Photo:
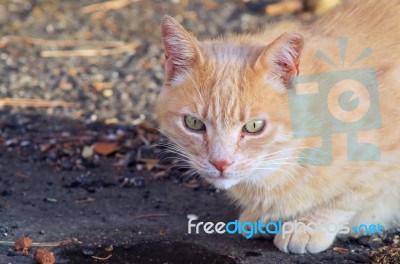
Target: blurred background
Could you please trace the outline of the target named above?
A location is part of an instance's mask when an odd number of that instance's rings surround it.
[[[124,0],[104,1],[74,0],[67,1],[43,0],[0,0],[0,109],[6,109],[10,111],[33,111],[51,115],[55,114],[86,121],[104,121],[108,124],[119,123],[137,124],[146,120],[153,123],[156,119],[153,109],[155,100],[163,80],[163,51],[159,27],[162,16],[168,14],[174,17],[200,39],[244,32],[249,33],[261,30],[266,23],[286,19],[297,19],[307,22],[336,4],[341,0],[263,0],[207,0],[203,1],[175,0],[158,1],[154,0]]]

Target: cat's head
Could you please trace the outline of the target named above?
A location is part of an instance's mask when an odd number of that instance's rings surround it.
[[[182,159],[187,160],[192,167],[207,180],[219,188],[228,188],[240,182],[251,182],[261,177],[267,177],[277,171],[289,161],[293,162],[290,141],[291,137],[289,113],[287,104],[286,83],[290,78],[298,74],[299,57],[303,46],[303,37],[296,33],[286,33],[270,43],[261,43],[248,42],[245,36],[228,41],[221,40],[200,42],[186,31],[177,21],[170,17],[164,17],[162,21],[162,36],[165,49],[166,63],[165,82],[157,102],[157,108],[161,129],[175,144],[174,149]]]

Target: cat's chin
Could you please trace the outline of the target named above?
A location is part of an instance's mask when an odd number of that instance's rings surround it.
[[[207,177],[206,180],[212,184],[215,188],[225,190],[230,188],[239,183],[240,181],[239,179],[221,178],[213,178]]]

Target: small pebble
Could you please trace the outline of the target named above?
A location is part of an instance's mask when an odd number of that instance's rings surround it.
[[[358,243],[365,246],[369,246],[369,243],[371,236],[362,236],[360,237],[359,237],[357,241],[358,241]]]
[[[113,250],[113,245],[111,245],[105,248],[106,253],[107,252],[112,252]]]
[[[93,256],[94,255],[94,251],[89,249],[82,249],[82,251],[83,255],[88,256]]]
[[[22,147],[26,147],[30,146],[31,142],[26,140],[25,140],[21,142],[20,145]]]
[[[108,134],[107,136],[107,140],[111,141],[115,141],[117,139],[117,135],[115,134]]]
[[[57,161],[58,157],[59,156],[55,153],[52,152],[47,155],[47,159],[51,161]]]
[[[145,185],[145,181],[143,177],[139,176],[134,176],[136,177],[124,177],[121,181],[120,187],[143,187]]]
[[[57,199],[53,198],[45,198],[44,201],[52,203],[56,203],[59,201]]]
[[[373,249],[379,248],[380,247],[384,245],[384,244],[381,238],[377,237],[373,237],[375,238],[370,239],[369,244],[369,246]]]
[[[130,179],[130,183],[134,185],[132,186],[139,187],[143,187],[145,185],[145,181],[143,177],[139,176],[134,176],[136,177],[133,177]]]
[[[73,166],[71,163],[72,162],[67,161],[63,161],[60,165],[60,166],[62,170],[66,170],[67,171],[72,170]]]
[[[6,141],[5,144],[7,147],[11,147],[16,145],[18,142],[18,140],[14,139],[10,139]]]
[[[94,155],[94,152],[93,147],[89,146],[84,146],[82,150],[81,156],[85,159],[89,159],[93,157],[92,156]]]
[[[400,236],[399,235],[395,235],[393,238],[393,245],[395,245],[399,244],[400,240]]]

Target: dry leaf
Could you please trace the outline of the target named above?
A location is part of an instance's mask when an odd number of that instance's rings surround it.
[[[349,252],[349,249],[345,248],[338,247],[334,247],[333,250],[333,251],[337,252],[341,254],[344,254]]]
[[[200,187],[200,185],[199,181],[195,180],[191,180],[187,182],[184,182],[184,186],[189,187],[187,188],[195,189]]]
[[[96,153],[101,155],[106,156],[116,152],[121,148],[119,146],[113,143],[95,143],[94,142],[93,147]]]
[[[159,171],[159,172],[152,174],[152,178],[155,179],[163,178],[168,177],[168,173],[167,175],[166,171]]]
[[[112,88],[113,84],[112,82],[95,82],[94,84],[93,82],[93,87],[94,87],[96,91],[101,91],[103,90]]]
[[[24,237],[19,239],[15,241],[15,249],[22,252],[23,255],[28,255],[28,251],[32,246],[32,240],[27,236]]]
[[[307,3],[308,8],[312,10],[317,14],[319,15],[324,13],[328,11],[342,2],[342,0],[308,0]]]
[[[370,253],[371,264],[389,264],[400,263],[400,247],[395,247],[385,246],[374,250]]]
[[[52,252],[50,252],[44,249],[37,249],[34,253],[34,257],[36,262],[40,264],[54,264],[55,262],[55,258]]]
[[[271,16],[277,16],[287,14],[291,14],[297,12],[302,11],[304,7],[303,2],[299,0],[290,0],[286,1],[280,2],[273,4],[268,5],[265,7],[265,11],[266,15]]]
[[[143,158],[138,161],[143,162],[146,169],[147,170],[149,171],[156,167],[160,166],[159,164],[159,160],[157,159],[147,159]]]

